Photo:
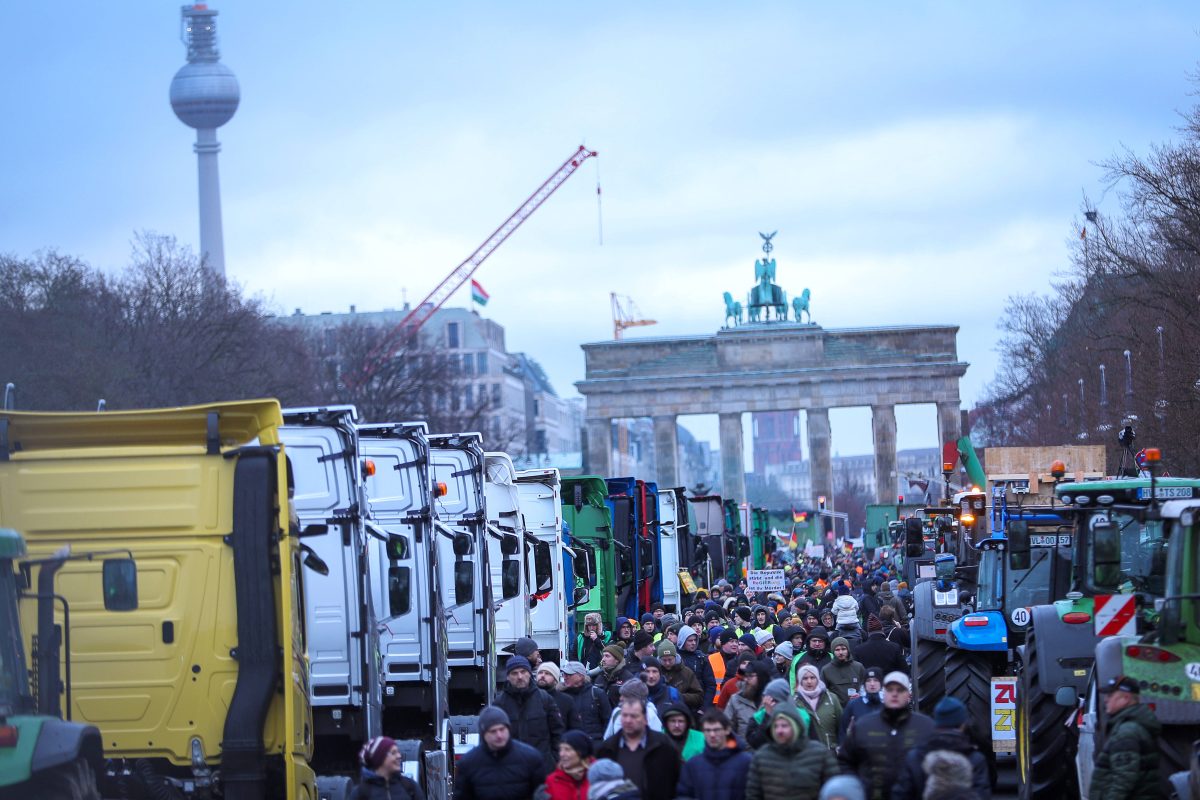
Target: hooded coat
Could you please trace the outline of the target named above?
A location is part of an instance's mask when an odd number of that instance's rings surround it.
[[[685,665],[677,655],[676,662],[672,668],[662,670],[663,680],[678,692],[683,702],[693,711],[698,710],[701,706],[705,696],[700,682],[695,672]]]
[[[726,747],[713,749],[706,746],[700,754],[684,763],[681,772],[676,793],[678,800],[744,800],[749,769],[753,756],[736,738],[731,736]]]
[[[949,750],[935,750],[928,753],[922,761],[922,767],[927,777],[921,800],[975,800],[972,790],[972,766],[969,760],[960,753]]]
[[[1109,721],[1108,736],[1102,749],[1096,757],[1088,796],[1090,800],[1139,800],[1159,797],[1159,754],[1157,739],[1161,734],[1162,725],[1148,706],[1139,703],[1127,707],[1113,715]]]
[[[744,739],[752,720],[760,705],[762,693],[772,676],[767,668],[760,662],[755,660],[746,662],[746,668],[754,671],[758,679],[757,699],[746,696],[741,690],[740,685],[738,691],[732,695],[725,709],[735,735]]]
[[[702,704],[709,704],[716,693],[717,685],[708,656],[703,650],[704,638],[699,631],[689,626],[684,626],[680,631],[678,639],[678,657],[681,663],[691,669],[695,675],[701,687]],[[697,635],[699,640],[697,650],[693,652],[686,650],[684,646],[687,640],[692,635]]]
[[[756,752],[750,765],[745,800],[816,800],[823,783],[838,773],[836,760],[829,750],[808,738],[804,723],[795,706],[785,703],[779,705],[771,718],[772,731],[777,720],[783,718],[790,722],[795,733],[790,742],[782,743],[773,740]]]
[[[969,790],[973,790],[975,800],[990,800],[991,792],[990,774],[986,756],[979,750],[966,734],[959,730],[938,728],[926,741],[919,744],[906,755],[904,765],[891,791],[890,800],[922,800],[926,792],[929,777],[924,768],[925,759],[928,754],[939,751],[958,753],[968,760],[970,768],[967,784]]]

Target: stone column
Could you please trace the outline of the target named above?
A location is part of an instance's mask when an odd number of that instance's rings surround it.
[[[739,503],[746,500],[744,469],[743,436],[741,413],[719,413],[719,430],[722,476],[722,497],[726,500],[732,499]]]
[[[818,508],[818,497],[823,496],[827,497],[826,509],[833,509],[833,480],[831,460],[831,432],[828,408],[811,408],[806,410],[807,431],[810,465],[810,483],[813,509]],[[830,530],[831,526],[827,521],[822,523],[822,532]]]
[[[675,487],[679,485],[678,454],[678,446],[676,420],[674,415],[653,417],[655,452],[656,480],[660,489]]]
[[[586,474],[597,475],[603,478],[612,477],[612,420],[608,418],[587,419],[585,423],[586,445],[584,470]]]
[[[872,426],[874,449],[874,461],[877,503],[888,504],[897,502],[898,488],[896,443],[896,421],[894,405],[872,406]]]
[[[939,449],[947,442],[956,442],[961,436],[961,418],[959,401],[936,402],[939,434]]]

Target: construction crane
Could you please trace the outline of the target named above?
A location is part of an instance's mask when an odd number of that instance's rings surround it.
[[[631,297],[610,293],[612,309],[614,340],[621,340],[623,336],[623,331],[628,328],[658,324],[656,320],[640,318],[641,313]]]
[[[350,388],[365,383],[398,348],[408,343],[443,304],[469,280],[482,263],[566,181],[587,159],[598,156],[598,152],[589,150],[582,145],[572,153],[538,189],[531,195],[465,260],[453,270],[383,338],[367,357],[363,371],[356,377],[345,381]]]

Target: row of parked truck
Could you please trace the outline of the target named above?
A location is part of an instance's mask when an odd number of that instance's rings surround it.
[[[929,712],[945,694],[967,703],[977,740],[990,744],[996,759],[1015,759],[1021,800],[1075,796],[1087,798],[1094,754],[1103,744],[1107,723],[1098,689],[1120,674],[1134,678],[1164,729],[1159,741],[1164,779],[1195,767],[1200,728],[1200,479],[1159,476],[1157,451],[1150,450],[1140,469],[1123,468],[1117,477],[1066,478],[1065,464],[1057,463],[1041,475],[1042,497],[1029,489],[1039,484],[1038,470],[1026,477],[987,480],[966,438],[958,443],[974,485],[939,505],[923,508],[894,527],[904,573],[914,587],[914,611],[910,629],[912,670],[917,706]]]
[[[474,716],[497,690],[497,664],[521,637],[533,637],[546,659],[559,660],[573,647],[576,619],[593,610],[607,618],[640,615],[657,603],[678,610],[698,587],[763,564],[772,547],[765,512],[631,478],[561,477],[556,469],[517,470],[508,454],[487,451],[478,433],[433,434],[422,423],[360,424],[350,406],[283,410],[268,399],[173,409],[96,413],[0,412],[0,528],[0,668],[0,797],[309,799],[346,797],[358,773],[357,753],[365,739],[383,732],[401,741],[407,771],[436,799],[450,796],[454,759],[476,744]]]

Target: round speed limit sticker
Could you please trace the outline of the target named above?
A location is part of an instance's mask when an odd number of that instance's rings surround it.
[[[1026,626],[1030,622],[1031,616],[1029,608],[1024,607],[1020,607],[1013,610],[1010,615],[1010,618],[1013,624],[1020,627]]]

